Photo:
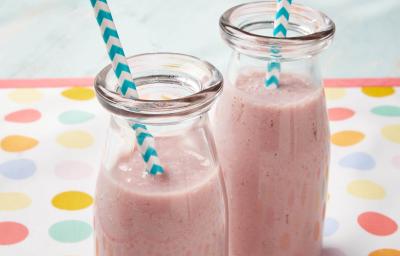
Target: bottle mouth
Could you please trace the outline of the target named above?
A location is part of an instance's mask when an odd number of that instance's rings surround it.
[[[129,99],[124,97],[117,93],[119,85],[116,77],[113,72],[111,64],[102,69],[95,78],[94,86],[97,97],[102,106],[112,113],[123,117],[136,119],[147,118],[159,118],[183,116],[188,117],[192,115],[207,111],[221,91],[223,84],[223,79],[221,74],[214,66],[207,62],[198,58],[188,55],[167,52],[165,53],[149,53],[132,56],[127,58],[128,63],[131,69],[133,78],[140,96],[140,99]]]
[[[291,9],[288,28],[288,37],[280,38],[271,36],[275,17],[276,7],[276,1],[267,1],[255,2],[238,5],[227,10],[220,18],[220,29],[222,38],[229,46],[238,51],[247,55],[268,60],[277,59],[287,61],[311,57],[325,49],[331,42],[335,32],[335,24],[328,16],[321,12],[305,6],[297,4],[292,4]],[[279,48],[279,53],[275,50]]]

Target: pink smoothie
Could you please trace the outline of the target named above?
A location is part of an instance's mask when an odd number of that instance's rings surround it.
[[[143,171],[145,167],[142,160],[137,152],[119,158],[113,167],[109,169],[103,168],[99,175],[96,194],[95,216],[96,252],[100,256],[226,256],[226,223],[225,194],[222,183],[222,175],[210,156],[209,149],[206,144],[198,142],[205,139],[204,134],[198,131],[189,132],[178,137],[173,136],[169,137],[157,138],[156,145],[161,161],[166,169],[166,174],[154,177],[144,175]]]
[[[230,256],[320,256],[321,242],[321,234],[324,216],[326,184],[329,156],[329,132],[325,107],[324,92],[321,86],[313,86],[300,77],[291,75],[282,75],[280,89],[265,90],[263,82],[264,72],[249,71],[238,77],[236,84],[226,86],[217,108],[215,132],[218,154],[225,179],[228,193]]]

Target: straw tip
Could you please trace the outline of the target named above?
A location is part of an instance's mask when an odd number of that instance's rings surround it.
[[[154,164],[149,171],[148,169],[147,171],[148,173],[153,176],[160,175],[164,173],[164,168],[162,166]]]
[[[272,76],[269,78],[265,79],[265,87],[268,89],[275,89],[279,87],[279,81],[277,77],[276,76]]]

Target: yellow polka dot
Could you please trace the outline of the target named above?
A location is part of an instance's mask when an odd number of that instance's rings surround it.
[[[92,89],[83,87],[74,87],[63,91],[62,94],[65,97],[74,100],[87,100],[92,99],[95,95],[94,91]]]
[[[17,89],[9,93],[8,97],[12,100],[18,103],[32,103],[38,101],[42,98],[42,95],[38,90],[34,89]]]
[[[362,90],[363,93],[368,96],[373,97],[383,97],[388,96],[394,94],[395,91],[393,87],[363,87]]]
[[[17,135],[12,135],[5,137],[1,142],[1,148],[6,151],[11,152],[19,152],[23,151],[28,150],[34,147],[38,144],[38,141],[33,138],[25,136]]]
[[[385,196],[385,190],[379,185],[371,181],[367,180],[355,180],[350,183],[347,187],[347,191],[354,196],[359,197],[365,199],[369,199],[374,200],[383,199]]]
[[[395,143],[399,143],[400,145],[400,124],[396,125],[388,125],[383,128],[382,129],[381,131],[384,137],[390,141]]]
[[[26,194],[17,192],[2,192],[4,193],[0,193],[0,210],[15,210],[22,209],[28,207],[31,203],[31,199]]]
[[[53,206],[59,209],[66,210],[70,210],[70,211],[83,209],[89,207],[93,202],[93,198],[88,194],[84,192],[74,191],[67,191],[56,195],[52,200],[52,202]]]
[[[375,251],[374,251],[369,254],[368,256],[400,256],[400,250],[390,249],[380,249]]]
[[[74,131],[68,131],[63,133],[58,136],[57,141],[62,145],[69,148],[84,148],[88,147],[93,144],[93,137],[88,133],[84,131],[81,131],[78,130]]]
[[[325,88],[325,95],[327,100],[335,100],[343,98],[346,94],[346,90],[343,88]]]
[[[343,131],[339,132],[332,134],[331,138],[331,142],[336,145],[339,146],[350,146],[358,143],[362,140],[363,140],[365,136],[363,133],[356,131]]]

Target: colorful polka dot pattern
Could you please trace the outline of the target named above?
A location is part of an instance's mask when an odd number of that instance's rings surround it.
[[[94,99],[95,95],[91,88],[75,86],[70,88],[36,89],[1,89],[0,94],[7,103],[0,110],[2,125],[0,132],[0,216],[5,216],[0,218],[0,255],[4,249],[7,255],[22,255],[19,244],[30,244],[45,241],[55,247],[77,243],[88,248],[92,248],[92,215],[94,184],[106,129],[108,125],[104,111]],[[400,256],[400,230],[400,204],[393,203],[400,193],[398,182],[400,176],[400,89],[396,87],[377,87],[356,88],[325,88],[328,110],[328,117],[331,123],[331,158],[329,194],[325,223],[310,223],[310,231],[317,237],[323,224],[324,249],[322,256],[350,256],[357,255],[380,256]],[[279,246],[283,251],[290,243],[291,234],[287,233],[279,237]],[[67,249],[57,252],[63,255],[82,255],[81,251],[75,251],[74,247],[58,247]],[[43,208],[50,209],[43,216]],[[170,96],[161,96],[163,100]],[[33,220],[31,214],[38,217]],[[356,243],[364,246],[352,246]]]
[[[95,148],[90,146],[96,143],[96,137],[99,136],[96,121],[102,120],[95,113],[104,113],[94,99],[94,90],[85,86],[59,89],[1,89],[0,93],[8,102],[0,110],[1,117],[3,124],[0,133],[0,182],[1,186],[0,195],[0,255],[13,255],[20,255],[18,244],[28,244],[41,242],[50,243],[85,243],[89,247],[93,231],[91,214],[92,210],[95,172],[94,166],[98,166],[91,157]],[[80,255],[78,251],[74,252],[67,251],[62,255]],[[48,237],[43,237],[42,230],[46,230],[47,225]],[[62,190],[63,186],[70,189]],[[53,211],[48,210],[49,206]]]
[[[323,256],[344,256],[357,255],[380,256],[400,256],[400,244],[392,241],[400,241],[400,234],[398,227],[400,220],[400,205],[393,206],[393,202],[400,192],[400,188],[393,179],[398,180],[400,176],[400,110],[400,94],[397,87],[378,87],[348,88],[329,88],[325,89],[328,108],[328,117],[331,122],[331,140],[332,146],[329,193],[331,196],[328,202],[328,212],[324,225],[324,243],[326,247],[323,252]],[[353,241],[363,246],[344,245],[342,238],[360,236]],[[342,215],[347,208],[350,213]]]

